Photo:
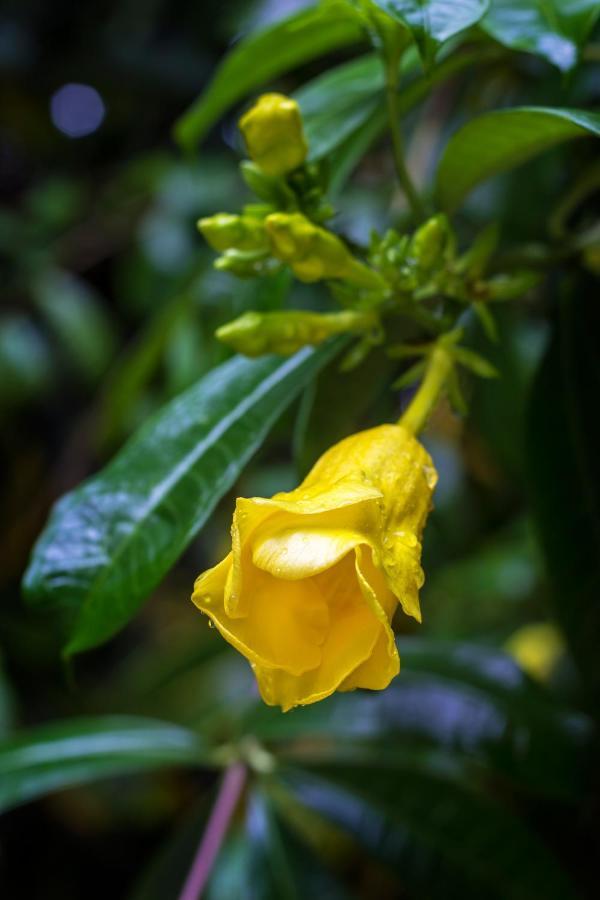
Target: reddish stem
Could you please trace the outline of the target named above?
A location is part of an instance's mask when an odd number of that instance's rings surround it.
[[[246,780],[246,768],[242,763],[234,763],[226,770],[214,805],[186,880],[178,900],[199,900],[211,873],[213,865],[226,835],[229,824],[237,805]]]

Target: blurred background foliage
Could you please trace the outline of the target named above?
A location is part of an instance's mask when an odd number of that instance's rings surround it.
[[[0,13],[0,191],[0,390],[3,538],[0,548],[0,735],[9,742],[0,763],[0,797],[6,807],[43,795],[0,819],[0,887],[9,900],[117,897],[156,900],[177,896],[210,808],[227,746],[241,741],[254,774],[208,887],[208,898],[476,897],[521,898],[594,896],[598,853],[597,715],[600,685],[598,422],[598,285],[592,253],[572,256],[523,301],[500,310],[496,343],[474,326],[470,342],[498,367],[500,379],[467,384],[469,415],[462,421],[443,406],[424,436],[441,476],[425,540],[424,626],[398,621],[403,673],[383,695],[343,695],[284,716],[259,704],[249,666],[210,630],[188,601],[194,575],[223,555],[233,498],[290,489],[328,445],[355,430],[396,416],[402,399],[388,388],[399,364],[373,356],[345,377],[332,362],[279,421],[255,459],[136,619],[112,641],[63,669],[56,617],[22,604],[21,575],[53,501],[101,466],[148,415],[228,357],[212,336],[216,327],[248,309],[327,308],[321,287],[292,286],[285,274],[244,283],[212,269],[213,256],[194,231],[198,216],[239,208],[246,192],[238,173],[237,106],[210,133],[200,154],[184,155],[172,141],[172,125],[197,97],[233,39],[297,10],[301,2],[127,2],[100,4],[5,2]],[[597,108],[600,98],[599,66],[587,63],[566,74],[541,55],[496,52],[484,68],[457,73],[408,116],[410,164],[420,185],[428,182],[443,144],[463,121],[496,106],[532,104]],[[552,151],[473,192],[455,222],[466,242],[492,219],[500,222],[504,257],[527,250],[529,261],[539,259],[561,198],[597,153],[597,145],[582,141]],[[354,114],[353,140],[362,148],[377,113],[369,70],[343,92],[327,72],[358,53],[344,46],[266,83],[298,95],[310,118],[311,145]],[[356,242],[403,217],[387,143],[374,142],[337,199],[340,229]],[[97,122],[78,137],[60,110],[60,91],[71,84],[93,86]],[[554,622],[559,636],[546,656],[547,642],[520,655],[513,636],[525,625]],[[569,212],[565,228],[578,235],[598,221],[593,193]],[[349,143],[338,149],[350,172],[357,157]],[[502,649],[511,646],[529,673]]]

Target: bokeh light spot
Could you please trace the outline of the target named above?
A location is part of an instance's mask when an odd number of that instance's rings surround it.
[[[59,88],[53,95],[50,102],[50,112],[52,121],[56,128],[71,138],[83,137],[96,131],[104,119],[105,113],[105,106],[99,92],[89,85],[77,83],[68,83]]]

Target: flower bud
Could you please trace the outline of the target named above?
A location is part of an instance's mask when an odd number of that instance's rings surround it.
[[[428,272],[439,266],[442,262],[450,234],[449,227],[446,217],[442,215],[437,215],[430,219],[417,229],[413,236],[411,243],[411,253],[419,268]]]
[[[264,250],[268,248],[268,244],[265,233],[263,220],[253,216],[219,213],[210,217],[198,220],[198,227],[204,237],[213,249],[222,252],[232,249],[247,251]]]
[[[375,327],[377,323],[376,316],[371,312],[349,311],[327,314],[298,311],[284,311],[267,313],[249,312],[222,326],[216,331],[216,338],[246,356],[254,357],[268,353],[277,353],[283,355],[289,355],[307,345],[318,345],[331,336],[343,333],[362,333]]]
[[[214,266],[217,270],[227,272],[241,278],[248,278],[257,276],[264,273],[268,264],[267,253],[264,251],[242,251],[235,249],[228,249],[214,261]]]
[[[293,100],[279,93],[270,93],[261,96],[252,108],[242,116],[239,123],[249,155],[265,174],[272,176],[282,176],[295,169],[303,163],[307,156],[308,148],[304,134],[299,105]]]
[[[276,213],[266,217],[265,226],[270,241],[272,254],[289,265],[300,281],[313,282],[323,279],[343,279],[360,286],[379,290],[383,285],[382,279],[377,273],[353,258],[346,246],[336,235],[316,225],[300,213]]]

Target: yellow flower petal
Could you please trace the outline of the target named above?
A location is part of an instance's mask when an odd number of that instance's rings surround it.
[[[349,554],[332,568],[310,580],[315,583],[330,609],[330,627],[322,649],[322,659],[319,666],[296,677],[284,670],[258,666],[255,671],[262,697],[269,705],[280,704],[285,711],[297,705],[315,702],[333,693],[350,673],[369,657],[381,632],[381,623],[365,601],[356,576],[354,554]]]
[[[311,529],[299,530],[288,528],[258,543],[254,548],[253,559],[256,566],[282,579],[301,579],[315,575],[330,568],[338,562],[361,541],[361,535],[355,532],[339,530],[329,533],[324,530]]]
[[[347,691],[359,688],[378,690],[386,688],[399,671],[400,662],[393,632],[391,628],[391,621],[397,605],[396,598],[387,585],[384,575],[376,566],[370,553],[363,552],[361,547],[357,553],[356,566],[360,584],[365,599],[381,622],[381,626],[378,638],[370,656],[345,678],[338,689]]]
[[[209,616],[224,637],[251,661],[259,665],[283,666],[295,676],[319,665],[321,661],[321,648],[325,640],[329,623],[329,610],[317,587],[301,582],[280,582],[267,573],[254,569],[250,572],[247,587],[250,598],[247,616],[232,618],[225,611],[224,596],[232,558],[231,553],[222,563],[200,576],[196,581],[192,601]]]

